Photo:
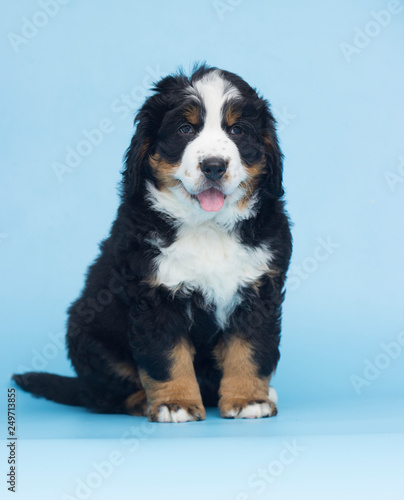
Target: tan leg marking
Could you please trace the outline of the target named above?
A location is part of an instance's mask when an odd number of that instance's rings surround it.
[[[194,371],[193,364],[194,349],[184,341],[174,347],[171,353],[172,366],[170,372],[170,376],[169,380],[162,382],[154,380],[143,370],[139,371],[142,384],[146,391],[147,395],[148,406],[147,415],[150,421],[169,422],[181,422],[193,420],[201,420],[206,417],[199,388]]]
[[[223,373],[219,391],[220,400],[219,405],[222,417],[229,418],[256,418],[276,415],[277,411],[275,404],[268,399],[269,385],[269,381],[270,377],[259,377],[256,371],[256,367],[253,360],[252,349],[249,343],[242,339],[236,337],[225,343],[219,344],[215,350],[215,354],[219,365]]]
[[[235,107],[231,104],[228,108],[225,114],[225,118],[226,124],[230,127],[234,125],[241,116],[241,113],[235,109]]]

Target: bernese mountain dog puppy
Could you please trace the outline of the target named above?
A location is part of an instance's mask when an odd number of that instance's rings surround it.
[[[291,253],[291,236],[288,218],[284,208],[282,181],[282,157],[275,129],[275,121],[267,102],[240,77],[232,73],[202,65],[188,78],[182,73],[166,77],[158,82],[136,117],[137,128],[125,157],[120,206],[109,236],[100,246],[100,255],[90,267],[82,295],[68,308],[67,351],[78,377],[69,377],[33,372],[13,377],[25,391],[64,404],[83,406],[96,412],[147,415],[150,421],[181,422],[205,419],[205,407],[218,405],[223,418],[250,418],[269,417],[277,413],[275,392],[269,384],[280,357],[281,306],[284,298],[284,284]]]

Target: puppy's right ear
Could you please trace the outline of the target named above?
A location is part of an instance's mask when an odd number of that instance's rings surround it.
[[[145,162],[147,162],[148,152],[151,146],[152,139],[151,134],[151,125],[150,114],[145,110],[148,104],[148,100],[136,116],[134,124],[137,125],[136,131],[126,152],[125,157],[125,166],[123,172],[123,193],[126,198],[136,197],[140,192],[142,184],[142,178],[144,178],[146,170],[145,166]]]
[[[123,195],[127,198],[135,198],[142,195],[142,188],[145,180],[153,178],[150,171],[148,160],[149,156],[154,153],[153,149],[157,141],[158,134],[161,123],[167,110],[171,94],[179,89],[177,88],[186,81],[186,78],[182,75],[176,76],[168,76],[156,83],[152,89],[154,94],[148,98],[136,116],[134,123],[138,126],[125,156],[125,166],[123,170]]]

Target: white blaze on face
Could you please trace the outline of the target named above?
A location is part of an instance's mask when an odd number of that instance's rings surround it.
[[[201,162],[205,159],[213,157],[223,158],[227,163],[227,171],[221,187],[224,194],[228,196],[234,192],[242,181],[247,178],[247,174],[242,164],[238,148],[222,128],[223,107],[227,100],[240,96],[238,90],[220,76],[219,71],[213,71],[196,82],[191,92],[201,100],[205,110],[204,122],[200,132],[186,147],[179,167],[174,176],[180,180],[189,193],[196,194],[202,190],[205,180],[204,175],[200,168]]]
[[[203,104],[205,111],[204,122],[200,131],[193,140],[189,142],[185,149],[179,166],[173,176],[181,181],[182,186],[171,187],[166,190],[160,190],[151,183],[147,183],[148,196],[155,209],[170,216],[179,224],[195,227],[213,220],[221,226],[231,229],[237,221],[251,217],[255,212],[256,197],[252,196],[246,205],[237,204],[245,196],[245,188],[239,185],[248,178],[246,169],[242,164],[238,148],[222,128],[223,110],[224,106],[228,100],[241,97],[239,91],[228,82],[222,78],[219,71],[212,71],[189,87],[189,94],[199,105]],[[223,206],[219,211],[207,211],[203,209],[201,203],[188,194],[196,195],[206,190],[209,184],[200,168],[200,162],[211,157],[219,157],[227,161],[227,172],[220,182],[220,189],[226,196]]]

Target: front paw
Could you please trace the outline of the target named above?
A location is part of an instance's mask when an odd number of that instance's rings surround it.
[[[220,410],[222,418],[262,418],[274,416],[277,414],[277,409],[276,404],[268,399],[262,400],[255,400],[240,398],[226,399],[222,399],[219,403]]]
[[[181,401],[175,402],[166,402],[157,404],[153,404],[148,407],[147,414],[149,421],[156,422],[168,423],[170,422],[175,423],[191,421],[197,421],[204,420],[206,416],[205,410],[202,404],[198,403],[192,403]]]

